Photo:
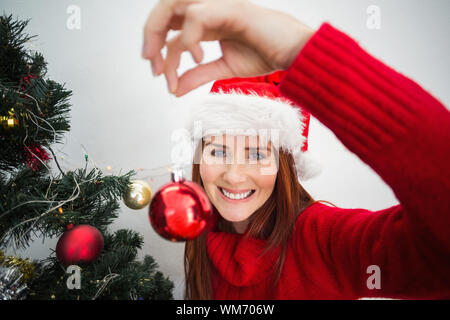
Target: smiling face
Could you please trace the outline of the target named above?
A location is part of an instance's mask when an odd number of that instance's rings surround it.
[[[238,232],[244,232],[250,216],[265,203],[272,193],[275,185],[277,174],[277,164],[274,150],[269,140],[266,145],[257,136],[227,135],[213,136],[204,138],[204,144],[200,166],[200,175],[208,198],[225,220],[232,222]]]

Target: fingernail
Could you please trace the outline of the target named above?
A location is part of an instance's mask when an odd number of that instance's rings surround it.
[[[155,78],[156,75],[154,67],[152,63],[150,63],[151,65],[152,73]]]
[[[176,94],[177,89],[177,85],[178,84],[174,83],[171,85],[171,89],[170,90],[172,94]]]

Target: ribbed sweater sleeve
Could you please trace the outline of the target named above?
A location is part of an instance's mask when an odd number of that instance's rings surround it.
[[[409,295],[420,298],[443,296],[450,294],[450,172],[449,168],[450,150],[450,114],[446,107],[417,84],[369,54],[354,40],[325,22],[299,53],[279,86],[280,93],[295,101],[328,127],[346,147],[374,170],[392,189],[401,205],[376,212],[360,209],[323,210],[319,213],[310,213],[301,218],[298,234],[299,250],[314,251],[306,242],[314,242],[319,253],[311,259],[319,259],[333,269],[339,286],[358,296],[391,296],[404,297]],[[366,280],[370,276],[366,269],[372,264],[380,267],[382,283],[381,290],[368,290]]]

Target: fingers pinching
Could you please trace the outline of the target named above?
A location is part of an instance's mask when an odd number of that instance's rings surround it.
[[[203,51],[200,45],[200,41],[202,41],[204,36],[205,28],[203,24],[201,19],[205,14],[205,6],[202,4],[197,4],[189,7],[186,11],[186,17],[183,24],[181,40],[184,46],[191,54],[195,62],[199,64],[203,58]]]
[[[198,65],[198,66],[185,72],[178,80],[178,84],[176,94],[177,98],[178,97],[182,96],[199,87],[211,81],[222,79],[229,78],[233,76],[231,70],[226,63],[222,57],[216,60],[208,63]]]
[[[187,9],[181,32],[167,43],[167,52],[164,67],[164,72],[168,83],[169,91],[173,93],[176,93],[178,85],[178,76],[176,70],[180,63],[181,54],[185,51],[190,51],[191,54],[195,62],[199,64],[203,58],[203,52],[200,43],[203,37],[204,29],[199,17],[201,17],[200,6],[193,5]]]
[[[185,49],[181,40],[182,33],[179,33],[173,38],[167,42],[167,49],[166,58],[164,62],[164,73],[168,86],[169,92],[175,93],[178,85],[178,80],[177,69],[180,63],[181,54]]]
[[[142,58],[147,59],[151,61],[153,74],[160,74],[163,70],[163,62],[164,60],[162,56],[161,51],[165,44],[165,39],[170,28],[169,25],[174,14],[173,11],[173,1],[162,0],[154,7],[149,16],[144,27],[143,37]]]

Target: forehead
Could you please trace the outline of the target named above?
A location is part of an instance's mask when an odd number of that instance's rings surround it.
[[[203,138],[206,145],[213,144],[220,144],[224,146],[229,147],[234,145],[245,144],[245,146],[256,147],[266,147],[270,148],[271,144],[270,140],[264,137],[259,136],[237,135],[221,134],[223,135],[211,135]]]

